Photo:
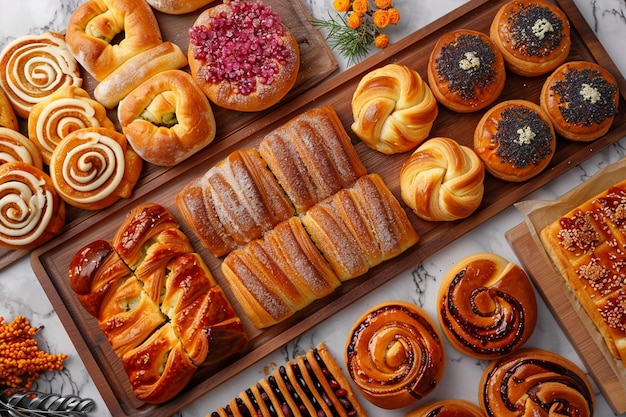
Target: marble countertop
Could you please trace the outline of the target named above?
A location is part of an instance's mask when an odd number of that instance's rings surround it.
[[[438,284],[447,270],[459,259],[479,251],[495,252],[514,262],[516,258],[505,237],[505,232],[523,221],[523,216],[515,207],[510,207],[376,290],[358,300],[334,316],[215,389],[177,414],[186,417],[205,416],[266,375],[267,367],[282,364],[324,340],[335,357],[342,358],[348,327],[369,307],[386,300],[405,300],[418,304],[435,318],[435,296]],[[39,378],[37,389],[43,391],[95,399],[97,407],[93,415],[106,417],[110,414],[91,378],[85,369],[76,351],[32,270],[29,258],[24,258],[0,271],[0,315],[8,320],[19,314],[28,317],[34,325],[44,325],[40,335],[42,347],[51,352],[64,352],[69,354],[64,371]],[[63,32],[69,15],[82,0],[22,0],[3,3],[0,15],[0,50],[10,39],[48,29]],[[623,41],[626,37],[626,2],[622,0],[575,0],[576,4],[622,73],[626,77],[626,56],[623,52]],[[447,352],[446,372],[442,382],[428,400],[460,398],[477,403],[477,385],[486,363],[464,356],[451,348]],[[626,143],[624,138],[535,192],[527,199],[554,199],[587,179],[601,168],[623,158]],[[463,4],[465,0],[394,0],[394,5],[402,11],[401,22],[389,33],[392,43]],[[527,345],[557,352],[585,369],[576,352],[539,296],[539,319],[536,329]],[[314,16],[326,18],[333,0],[301,0]],[[401,416],[411,408],[390,411],[377,408],[362,400],[370,416]],[[596,388],[597,416],[612,416],[613,412]],[[341,70],[347,67],[345,60],[338,56]]]

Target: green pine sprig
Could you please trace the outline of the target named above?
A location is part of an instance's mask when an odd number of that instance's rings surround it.
[[[327,31],[326,39],[332,49],[336,49],[339,53],[348,59],[348,65],[356,64],[366,57],[369,52],[369,48],[373,44],[375,35],[372,31],[368,24],[365,21],[359,28],[355,29],[349,27],[346,20],[343,16],[339,16],[340,21],[336,20],[329,14],[329,20],[313,19],[312,24]]]

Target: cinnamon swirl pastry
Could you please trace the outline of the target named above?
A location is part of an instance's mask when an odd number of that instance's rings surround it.
[[[63,35],[49,31],[47,31],[40,35],[32,35],[20,37],[9,43],[0,54],[0,84],[18,116],[27,118],[33,106],[66,85],[81,86],[82,80],[78,64],[68,49]]]
[[[39,150],[31,140],[17,131],[4,127],[0,127],[0,165],[8,162],[21,161],[34,166],[39,169],[42,169],[43,163]]]
[[[2,88],[0,88],[0,127],[5,127],[16,131],[19,130],[19,124],[14,110],[7,96]]]
[[[90,98],[89,94],[82,88],[73,86],[65,86],[44,100],[33,106],[28,119],[28,134],[30,139],[39,149],[44,162],[49,165],[52,153],[61,140],[75,130],[91,127],[102,127],[115,130],[115,124],[108,118],[106,110],[101,104]]]
[[[573,363],[567,359],[552,352],[536,349],[522,349],[501,359],[492,361],[485,370],[480,382],[479,402],[488,417],[504,417],[545,416],[554,415],[576,417],[590,417],[594,415],[595,401],[594,392],[586,375]]]
[[[117,131],[100,127],[93,127],[78,130],[71,133],[60,142],[52,154],[50,165],[50,175],[55,186],[64,200],[73,206],[89,210],[97,210],[110,206],[120,199],[130,197],[141,172],[143,161],[128,145],[125,136]]]
[[[476,405],[465,400],[455,399],[448,400],[442,400],[421,406],[416,409],[411,411],[404,416],[406,417],[485,417],[484,412]]]
[[[379,407],[387,409],[395,409],[407,406],[427,396],[437,387],[443,376],[445,364],[445,354],[443,342],[433,322],[424,310],[413,304],[401,301],[391,301],[376,305],[360,317],[351,329],[346,343],[345,360],[347,371],[358,389],[370,402]]]
[[[65,206],[63,201],[57,193],[49,176],[41,170],[33,166],[19,161],[0,164],[0,246],[10,249],[21,250],[28,250],[33,249],[50,240],[61,232],[65,223]]]
[[[438,318],[443,334],[454,347],[461,352],[479,359],[495,359],[516,351],[526,342],[533,332],[537,318],[537,306],[533,288],[525,272],[517,265],[496,254],[483,252],[468,256],[455,264],[446,274],[440,285],[438,296]]]

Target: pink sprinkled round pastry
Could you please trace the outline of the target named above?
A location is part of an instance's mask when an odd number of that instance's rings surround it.
[[[296,81],[300,63],[299,47],[293,35],[281,22],[281,17],[260,1],[232,0],[210,8],[201,13],[189,31],[190,41],[188,52],[188,59],[192,75],[210,100],[218,106],[233,110],[250,112],[264,110],[279,102],[291,89]]]

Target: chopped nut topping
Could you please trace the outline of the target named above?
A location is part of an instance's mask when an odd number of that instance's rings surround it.
[[[583,83],[580,91],[580,95],[582,96],[584,100],[589,101],[593,104],[594,104],[601,99],[601,95],[599,91],[597,89],[586,83]]]
[[[532,27],[532,31],[535,36],[541,40],[543,40],[547,33],[555,31],[553,25],[547,19],[543,18],[537,20]]]
[[[465,58],[460,61],[458,66],[462,69],[467,71],[476,68],[480,67],[480,60],[478,56],[477,57],[476,52],[471,51],[464,54]]]
[[[518,138],[518,139],[514,141],[519,145],[527,145],[531,143],[535,137],[536,135],[532,130],[530,126],[524,126],[524,127],[517,130]]]

